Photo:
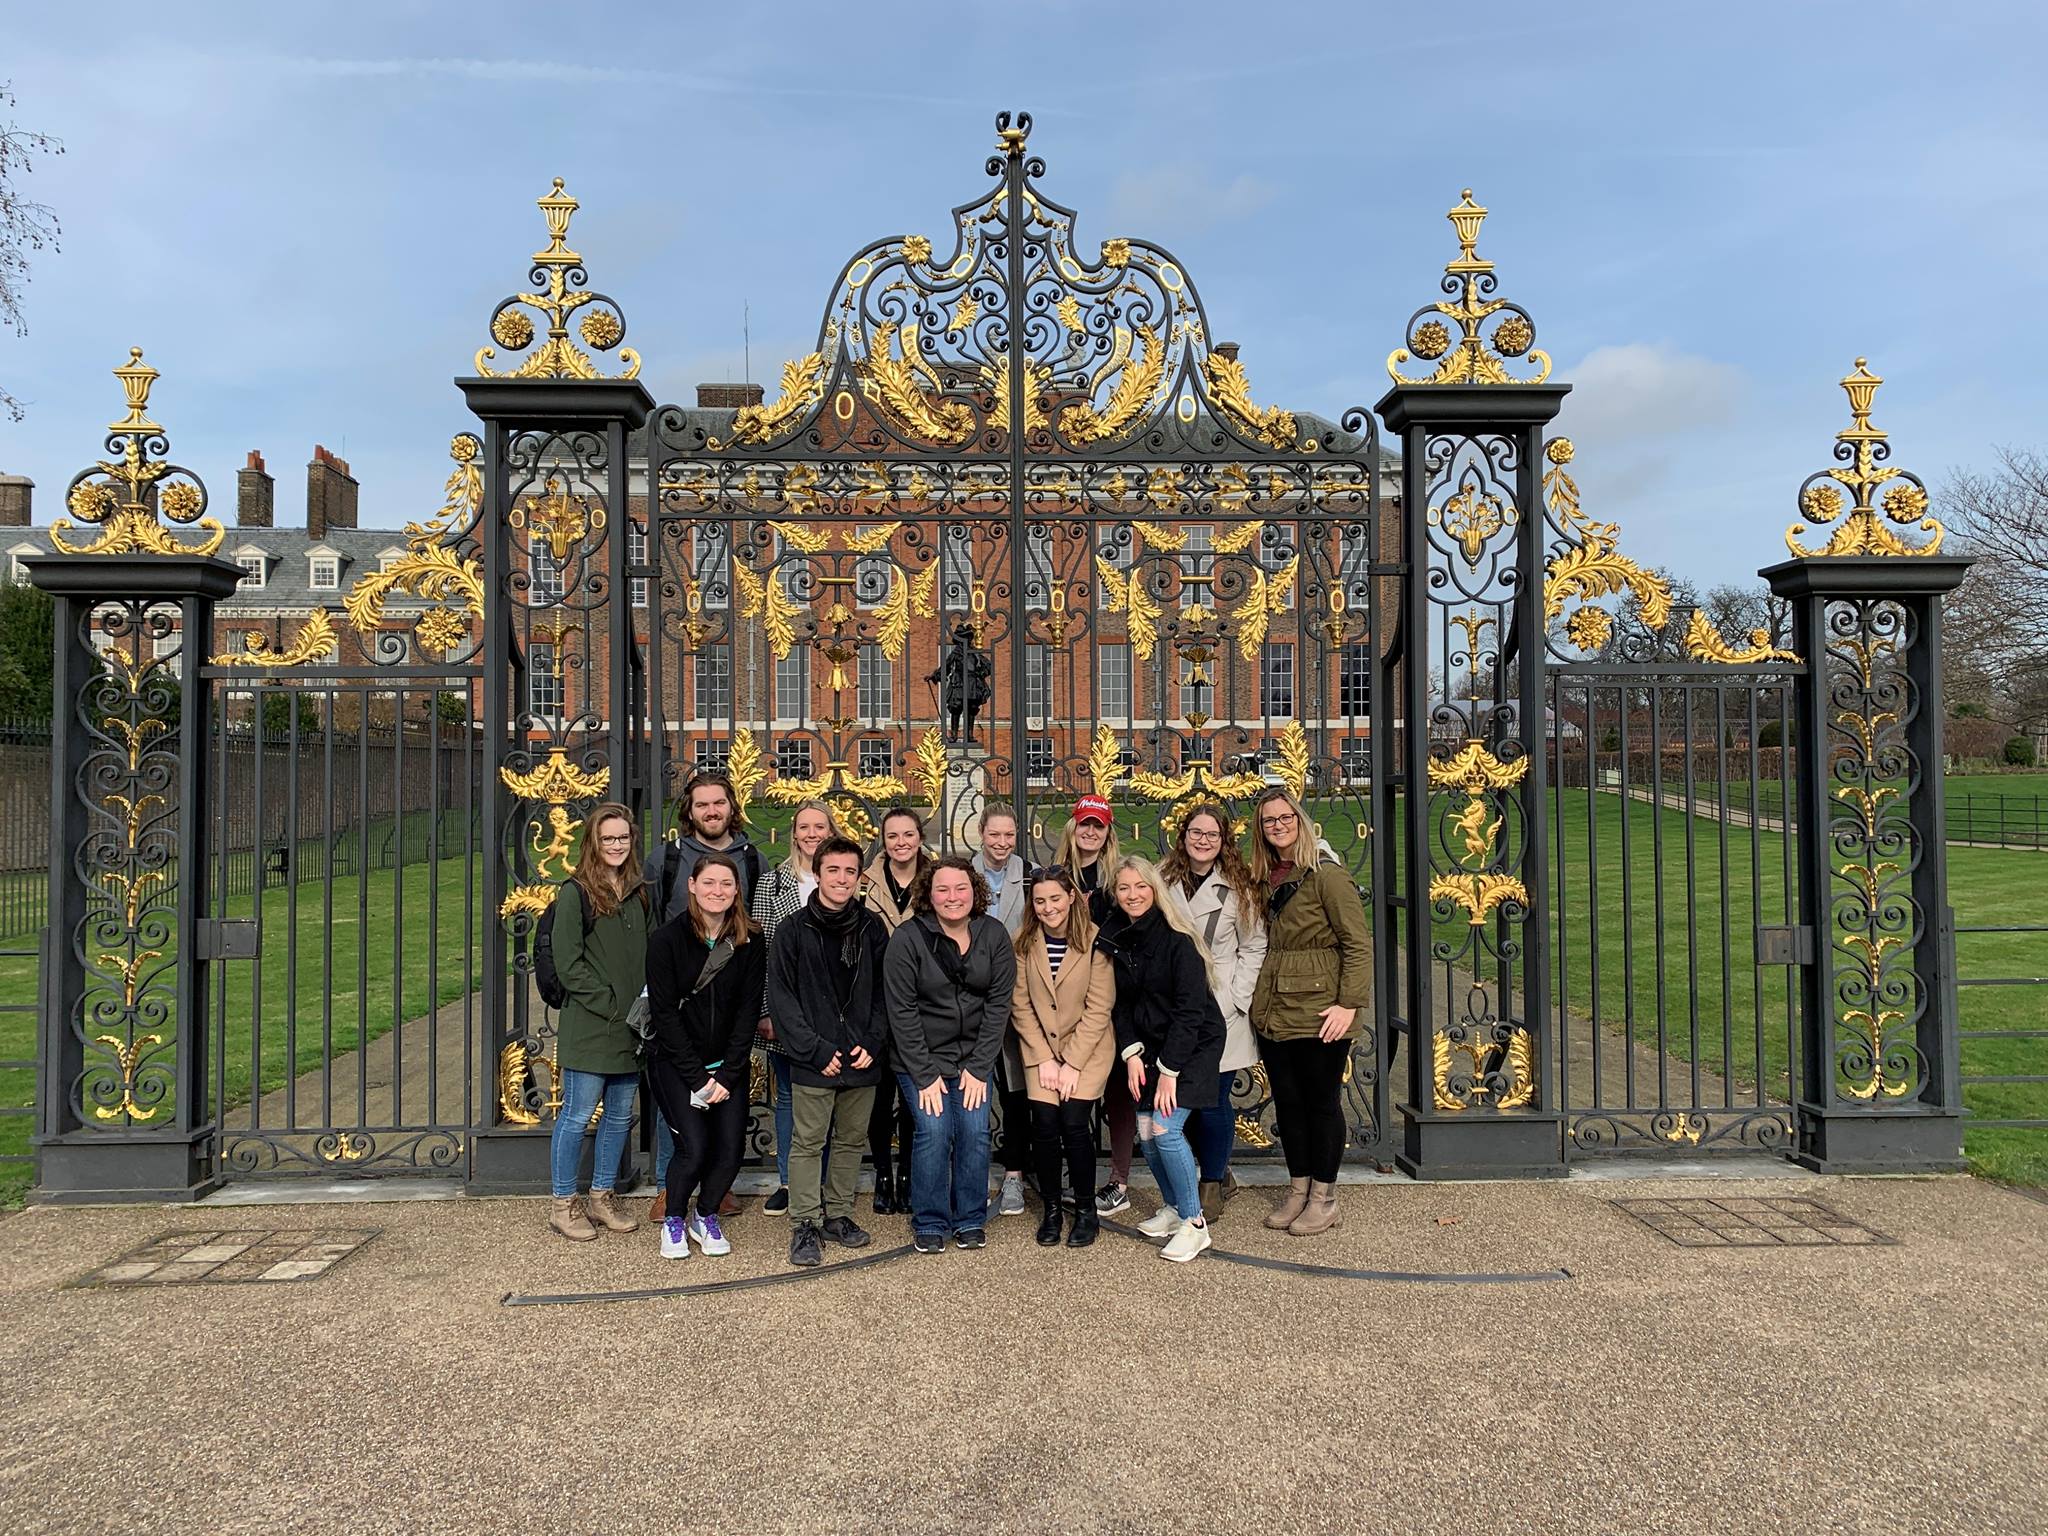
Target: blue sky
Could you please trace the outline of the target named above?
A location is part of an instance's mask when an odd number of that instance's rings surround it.
[[[279,521],[303,518],[303,466],[317,440],[353,461],[367,523],[395,525],[436,505],[448,435],[466,424],[451,376],[468,372],[494,302],[520,285],[542,229],[532,201],[559,174],[583,203],[573,231],[596,285],[618,297],[656,398],[689,401],[698,382],[742,376],[742,309],[751,311],[753,377],[808,349],[840,262],[871,237],[946,230],[946,209],[980,194],[996,109],[1031,110],[1049,194],[1079,210],[1082,240],[1127,233],[1163,242],[1187,265],[1221,339],[1238,339],[1258,398],[1331,415],[1385,392],[1384,359],[1455,247],[1443,215],[1466,184],[1492,212],[1481,245],[1575,390],[1559,426],[1576,440],[1588,512],[1622,521],[1626,549],[1706,586],[1778,559],[1799,479],[1824,463],[1847,409],[1836,383],[1860,354],[1887,380],[1875,412],[1905,465],[1934,483],[2003,444],[2043,443],[2048,107],[2039,72],[2048,26],[2037,4],[1207,5],[722,6],[366,4],[10,6],[0,65],[18,95],[15,120],[66,140],[26,185],[64,220],[63,250],[36,261],[25,338],[0,337],[0,378],[31,407],[24,424],[0,423],[0,470],[32,476],[43,522],[118,412],[113,368],[136,343],[163,373],[152,411],[228,513],[243,452],[260,447],[279,478]]]

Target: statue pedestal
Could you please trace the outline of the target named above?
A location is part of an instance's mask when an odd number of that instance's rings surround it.
[[[985,801],[983,768],[979,755],[969,757],[970,747],[949,747],[945,789],[945,801],[942,811],[947,847],[971,850],[977,847],[976,826]]]

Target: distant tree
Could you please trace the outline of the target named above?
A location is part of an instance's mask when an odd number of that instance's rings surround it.
[[[2036,761],[2036,753],[2032,740],[2025,736],[2013,736],[2005,742],[2003,749],[2003,760],[2008,766],[2021,767],[2033,767]]]
[[[30,277],[29,253],[58,247],[60,225],[52,209],[23,195],[18,181],[32,172],[38,154],[63,154],[62,142],[47,134],[20,129],[10,118],[15,99],[9,82],[0,82],[0,107],[9,117],[0,127],[0,321],[18,336],[28,333],[22,305],[22,291]],[[25,415],[23,404],[0,384],[0,407],[16,422]]]
[[[53,596],[28,583],[0,582],[0,719],[46,718],[52,711],[52,671],[55,635]]]
[[[1946,690],[1959,703],[1978,704],[2010,731],[2027,735],[2048,727],[2048,607],[2040,597],[2048,587],[2048,456],[2002,447],[1988,472],[1956,471],[1941,490],[1939,513],[1949,525],[1949,547],[1976,560],[1960,587],[1944,603]]]

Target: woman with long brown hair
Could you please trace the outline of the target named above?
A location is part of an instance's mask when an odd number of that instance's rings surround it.
[[[863,874],[859,898],[883,923],[885,939],[912,918],[919,883],[935,860],[926,846],[926,826],[922,815],[910,806],[898,805],[884,812],[879,827],[880,848]],[[874,1175],[873,1208],[876,1214],[911,1213],[911,1161],[915,1119],[908,1098],[896,1089],[896,1073],[887,1061],[874,1099],[869,1126],[869,1147]]]
[[[1250,1023],[1249,1008],[1267,947],[1263,896],[1232,836],[1230,815],[1222,805],[1204,800],[1187,809],[1159,872],[1170,899],[1178,903],[1209,953],[1215,998],[1227,1024],[1217,1099],[1213,1104],[1193,1105],[1187,1135],[1199,1161],[1202,1202],[1212,1220],[1238,1187],[1229,1167],[1237,1125],[1230,1101],[1237,1072],[1253,1067],[1259,1060],[1257,1040]]]
[[[650,936],[645,963],[654,1043],[646,1063],[651,1088],[675,1143],[668,1166],[660,1250],[663,1258],[688,1259],[691,1240],[709,1257],[731,1252],[718,1212],[740,1165],[749,1110],[750,1047],[758,1020],[768,944],[740,902],[741,877],[737,861],[723,852],[701,852],[689,873],[686,910]],[[693,1190],[698,1192],[694,1214],[687,1204]]]
[[[1063,1216],[1060,1196],[1062,1152],[1076,1214],[1067,1246],[1086,1247],[1097,1239],[1100,1219],[1093,1205],[1094,1150],[1093,1113],[1110,1076],[1115,1054],[1111,1015],[1115,981],[1109,957],[1095,944],[1095,928],[1082,895],[1064,866],[1037,867],[1030,873],[1023,922],[1013,946],[1017,963],[1010,1031],[1020,1057],[1043,1215],[1035,1240],[1043,1247],[1060,1242]]]
[[[1300,802],[1283,787],[1264,790],[1256,802],[1250,869],[1266,889],[1268,944],[1251,1003],[1250,1016],[1270,1083],[1277,1130],[1289,1168],[1290,1193],[1264,1224],[1297,1235],[1314,1235],[1339,1224],[1334,1188],[1346,1137],[1340,1090],[1360,1010],[1369,1006],[1372,968],[1370,932],[1358,893],[1348,873],[1325,853],[1318,831]]]
[[[629,808],[609,801],[596,807],[587,818],[578,862],[555,896],[550,935],[554,963],[567,995],[557,1017],[557,1055],[563,1100],[551,1134],[552,1230],[571,1240],[588,1241],[597,1235],[593,1222],[615,1232],[634,1232],[639,1224],[616,1209],[612,1191],[632,1121],[640,1074],[636,1039],[626,1016],[645,985],[649,911],[640,865],[638,832]],[[600,1102],[605,1110],[596,1135],[592,1185],[587,1204],[576,1189],[582,1137]]]

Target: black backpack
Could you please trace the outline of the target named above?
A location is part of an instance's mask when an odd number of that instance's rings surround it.
[[[552,951],[552,930],[559,903],[559,898],[542,913],[536,926],[533,944],[533,967],[539,996],[547,1007],[559,1010],[567,1000],[566,988],[555,966]]]

